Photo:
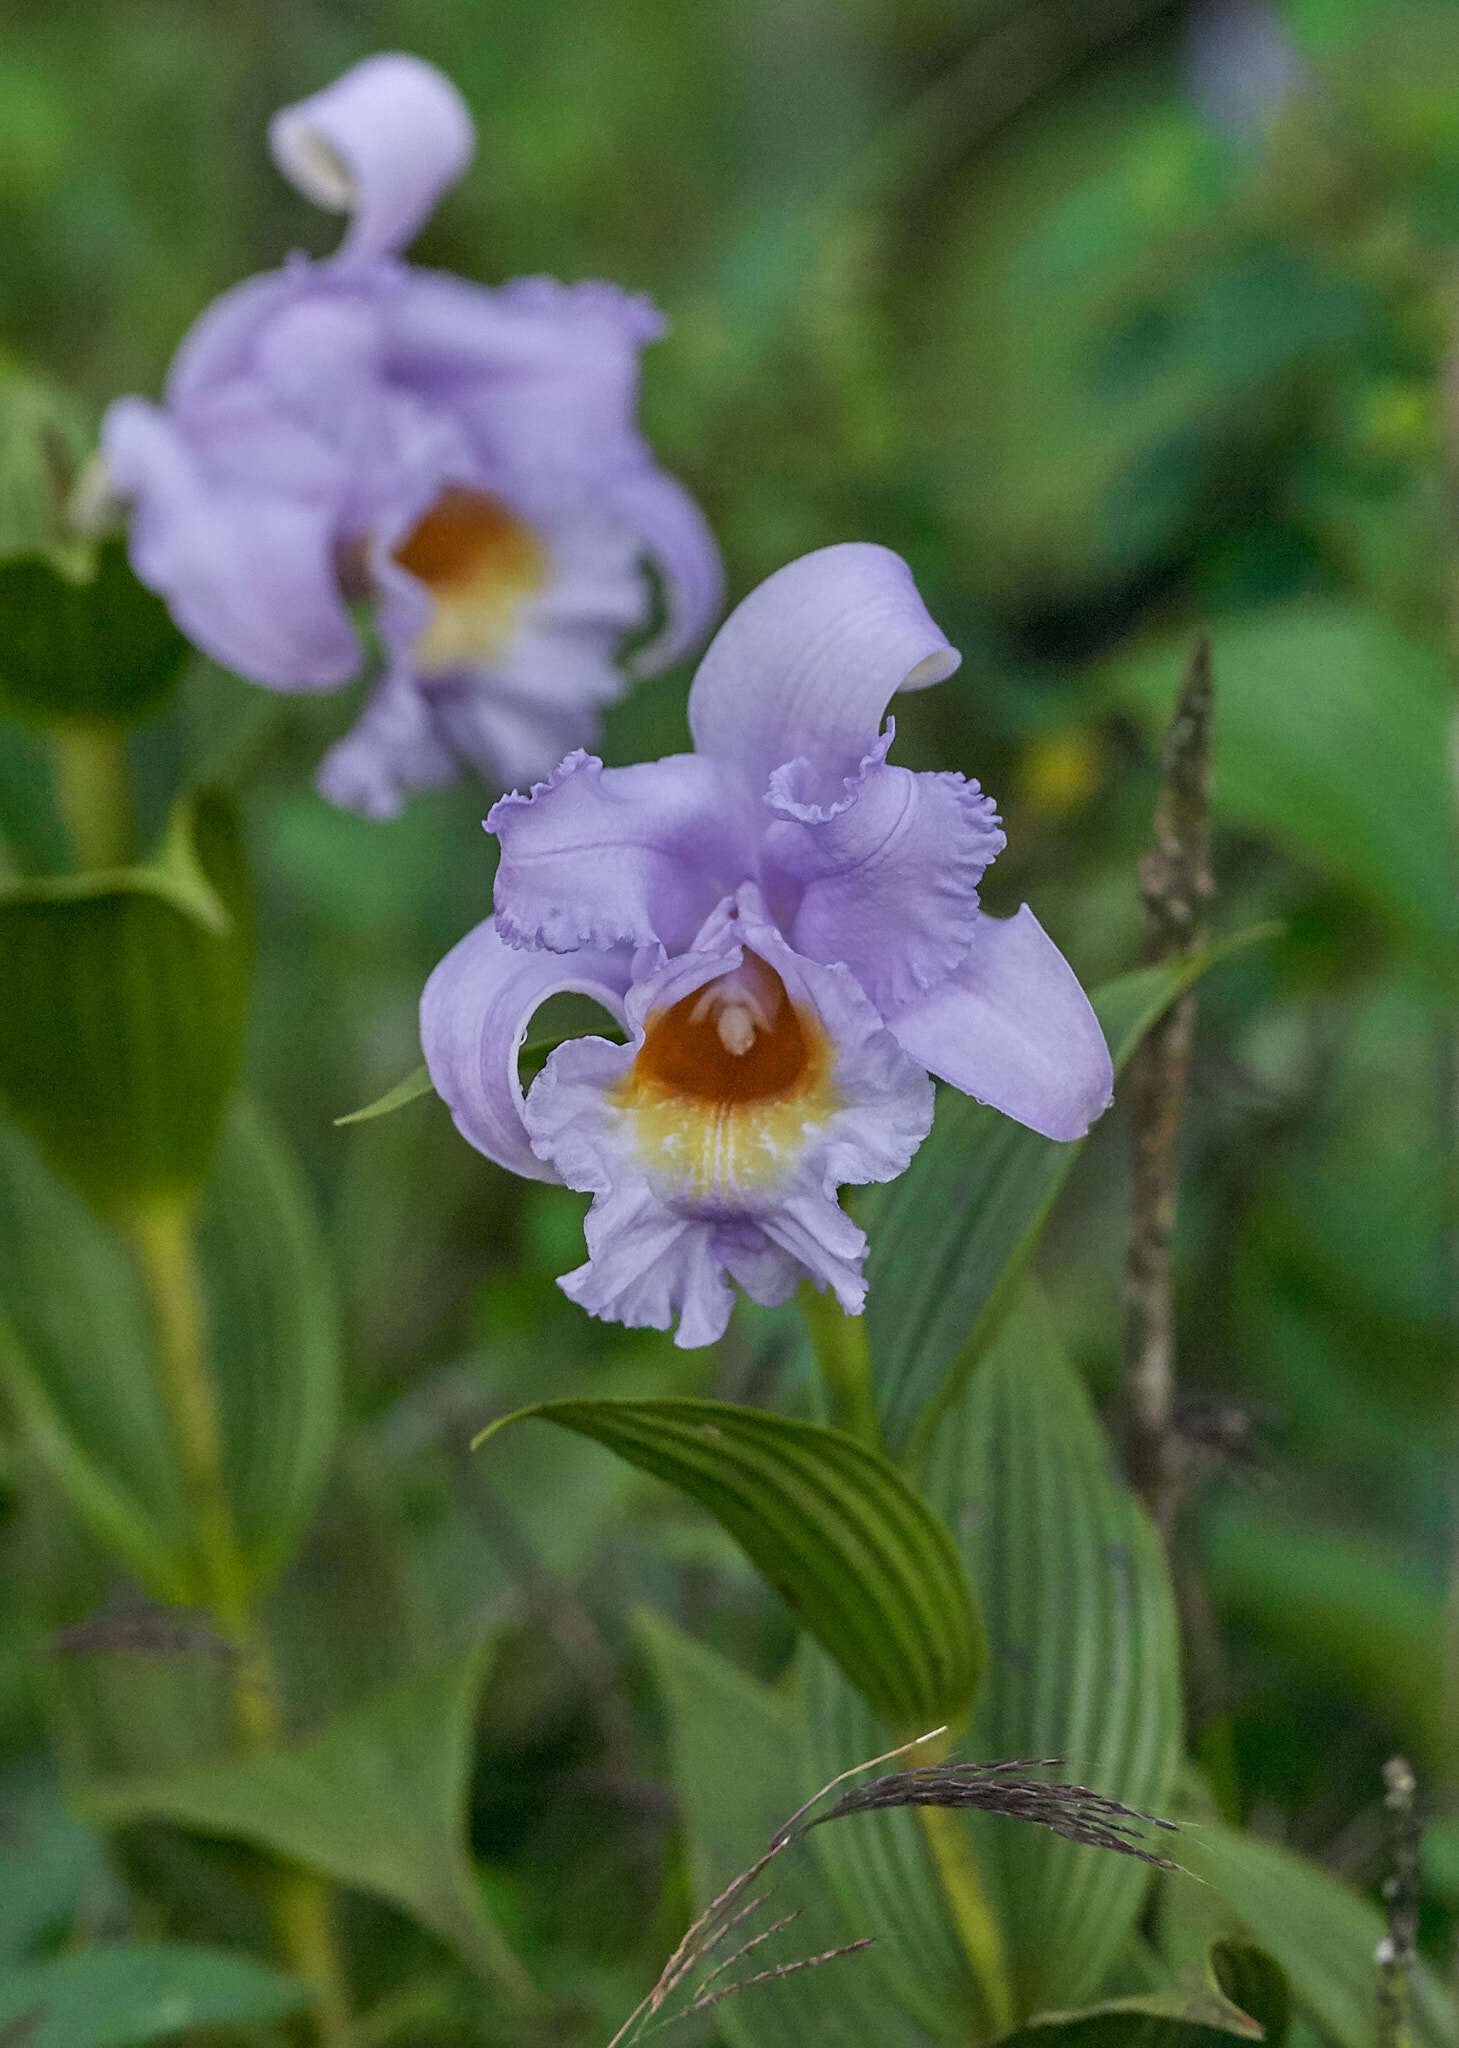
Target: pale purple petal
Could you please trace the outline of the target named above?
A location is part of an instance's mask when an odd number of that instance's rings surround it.
[[[1097,1019],[1071,968],[1026,905],[1010,920],[980,916],[971,950],[964,965],[937,991],[887,1020],[903,1049],[935,1075],[1050,1138],[1067,1141],[1081,1137],[1112,1099],[1113,1076],[1110,1054]]]
[[[555,1182],[560,1176],[533,1151],[525,1125],[517,1059],[535,1012],[553,995],[570,991],[587,995],[621,1021],[629,967],[625,956],[587,951],[569,958],[508,948],[486,921],[459,943],[433,971],[421,999],[421,1041],[433,1085],[446,1102],[462,1135],[485,1155],[523,1177]]]
[[[306,196],[323,207],[352,215],[339,259],[360,264],[400,251],[414,237],[443,193],[465,170],[474,149],[472,116],[455,87],[437,68],[412,55],[392,52],[363,60],[321,91],[275,114],[269,129],[270,147],[282,173]]]
[[[658,317],[651,306],[605,285],[562,286],[549,279],[522,279],[489,291],[442,274],[413,272],[388,311],[388,349],[395,376],[450,409],[469,433],[484,469],[510,488],[533,483],[582,500],[585,483],[599,486],[649,460],[636,420],[640,351]]]
[[[339,808],[379,820],[398,816],[406,796],[415,791],[448,785],[459,777],[458,754],[444,741],[430,703],[409,672],[391,671],[378,683],[360,717],[350,731],[327,752],[315,776],[315,786],[326,799]]]
[[[169,408],[186,415],[190,407],[217,386],[249,371],[255,340],[280,311],[315,289],[320,270],[300,256],[280,269],[246,279],[221,294],[198,316],[181,341],[169,367],[163,395]]]
[[[685,1350],[711,1344],[724,1334],[734,1303],[712,1223],[684,1219],[667,1209],[642,1185],[613,1193],[595,1203],[584,1226],[590,1260],[558,1281],[564,1292],[590,1314],[634,1328],[667,1329],[678,1318],[674,1343]]]
[[[303,500],[333,509],[341,517],[349,502],[352,484],[347,459],[312,424],[281,408],[275,395],[255,378],[242,376],[215,386],[191,407],[180,428],[183,438],[205,468],[210,483]]]
[[[635,675],[653,675],[677,662],[703,639],[719,615],[724,599],[724,573],[716,541],[696,502],[676,479],[655,467],[645,465],[624,473],[611,487],[613,508],[639,540],[661,579],[666,617],[661,631],[634,655],[631,666]]]
[[[948,677],[961,660],[928,615],[905,563],[885,547],[850,542],[820,550],[783,567],[743,600],[720,629],[699,667],[688,706],[696,750],[738,767],[760,793],[776,766],[804,757],[831,794],[857,769],[869,737],[879,731],[890,698],[899,690],[925,687]]]
[[[860,1315],[868,1288],[861,1269],[868,1247],[866,1235],[823,1190],[806,1189],[794,1195],[761,1221],[764,1230],[820,1292],[831,1290],[845,1314]]]
[[[356,633],[337,591],[334,564],[334,515],[331,506],[249,489],[209,477],[164,413],[139,399],[122,399],[110,407],[103,424],[102,452],[117,491],[133,501],[129,552],[138,577],[164,597],[183,632],[223,664],[269,687],[300,690],[332,688],[355,672],[361,656]]]
[[[495,886],[496,928],[508,942],[565,951],[581,945],[661,944],[672,953],[686,947],[716,902],[732,891],[754,857],[746,807],[717,765],[694,755],[671,756],[658,762],[605,770],[599,759],[577,750],[528,796],[513,794],[496,803],[486,822],[503,847]]]
[[[777,770],[771,779],[769,805],[778,817],[765,836],[765,862],[771,877],[787,877],[802,889],[788,935],[795,950],[815,960],[845,962],[884,1015],[931,990],[960,964],[973,942],[981,876],[1005,844],[992,801],[958,773],[917,774],[885,763],[890,731],[870,750],[839,803],[829,807],[801,800],[803,783],[819,784],[801,761]]]

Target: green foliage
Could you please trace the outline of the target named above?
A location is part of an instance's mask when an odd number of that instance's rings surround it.
[[[1297,1652],[1307,1670],[1332,1674],[1357,1691],[1427,1769],[1441,1767],[1450,1741],[1440,1689],[1444,1606],[1438,1585],[1415,1572],[1412,1562],[1355,1533],[1328,1528],[1260,1501],[1238,1500],[1209,1520],[1206,1535],[1211,1586],[1227,1611],[1261,1627],[1270,1638]]]
[[[1261,2026],[1266,2048],[1284,2048],[1290,2024],[1291,1993],[1286,1974],[1270,1953],[1254,1943],[1225,1938],[1213,1943],[1209,1955],[1209,1968],[1222,1993]]]
[[[254,2026],[279,2019],[308,2003],[306,1988],[244,1955],[174,1944],[137,1942],[106,1944],[46,1961],[30,1963],[0,1974],[0,2025],[20,2048],[127,2048],[208,2027]]]
[[[1170,2000],[1135,1999],[1114,2001],[1082,2013],[1044,2015],[1002,2038],[1001,2048],[1219,2048],[1235,2039],[1260,2039],[1260,2029],[1240,2023],[1240,2015],[1232,2011],[1229,2025],[1198,2017],[1203,2008],[1200,1999],[1182,2000],[1178,1995]]]
[[[0,1986],[7,1970],[22,1962],[73,1924],[87,1897],[115,1895],[115,1883],[98,1837],[80,1824],[63,1803],[59,1786],[51,1772],[13,1767],[0,1776],[0,1811],[5,1814],[9,1854],[24,1871],[24,1883],[0,1884]]]
[[[202,1597],[206,1581],[171,1426],[161,1402],[152,1315],[125,1243],[90,1212],[19,1135],[0,1125],[0,1380],[28,1425],[37,1450],[92,1531],[160,1598],[184,1602]],[[228,1123],[202,1203],[199,1259],[209,1341],[226,1425],[226,1458],[232,1508],[247,1567],[256,1584],[266,1582],[293,1553],[313,1506],[334,1446],[338,1406],[338,1338],[331,1287],[317,1228],[295,1168],[255,1112],[239,1107]]]
[[[1207,1883],[1284,1972],[1298,2008],[1310,2015],[1337,2048],[1371,2048],[1377,1987],[1373,1958],[1386,1926],[1378,1910],[1330,1874],[1285,1849],[1218,1824],[1205,1822],[1182,1833],[1181,1860],[1194,1877]],[[1424,1962],[1417,1963],[1413,1978],[1415,2048],[1451,2048],[1459,2033],[1452,2001]]]
[[[1452,797],[1447,769],[1451,687],[1442,654],[1356,606],[1303,604],[1262,609],[1213,624],[1211,645],[1220,698],[1212,786],[1218,815],[1270,838],[1371,901],[1447,973],[1456,936],[1456,871],[1451,829]],[[1157,726],[1164,720],[1185,657],[1188,635],[1137,648],[1112,666],[1111,696]]]
[[[34,556],[0,561],[0,708],[35,721],[132,722],[151,716],[168,700],[191,650],[160,599],[141,584],[129,568],[124,542],[114,539],[99,543],[83,574],[66,574],[48,560]]]
[[[643,361],[648,439],[706,506],[736,594],[810,546],[862,537],[901,551],[965,663],[956,681],[898,702],[899,760],[976,775],[999,800],[1010,843],[985,885],[997,913],[1027,898],[1082,975],[1139,1017],[1137,860],[1149,841],[1154,748],[1196,621],[1213,621],[1217,680],[1216,927],[1280,919],[1287,934],[1201,983],[1174,1266],[1181,1425],[1196,1447],[1177,1557],[1195,1605],[1191,1735],[1223,1801],[1307,1857],[1195,1820],[1167,1845],[1210,1881],[1163,1877],[1146,1918],[1143,1870],[1002,1819],[946,1816],[998,1918],[1026,2041],[1185,2038],[1207,1946],[1230,1996],[1293,2047],[1369,2048],[1384,1854],[1371,1823],[1394,1742],[1416,1757],[1424,1810],[1444,1808],[1454,1763],[1436,1639],[1452,1551],[1453,889],[1448,785],[1451,273],[1459,232],[1459,25],[1445,0],[1290,0],[1269,10],[1184,10],[1122,0],[861,0],[855,6],[522,0],[483,38],[471,8],[275,9],[264,35],[177,0],[128,9],[57,0],[16,20],[0,82],[9,336],[76,386],[0,365],[0,1023],[0,1700],[0,1890],[0,1951],[85,1974],[129,1951],[84,1946],[133,1925],[264,1958],[269,1854],[307,1854],[357,1891],[339,1916],[362,2038],[376,2048],[500,2048],[477,1895],[553,2004],[508,2029],[524,2048],[602,2048],[688,1918],[680,1843],[702,1902],[825,1777],[886,1747],[881,1720],[694,1501],[558,1429],[517,1436],[484,1466],[465,1446],[485,1418],[549,1396],[694,1394],[806,1414],[810,1353],[793,1309],[738,1316],[713,1360],[587,1320],[551,1284],[580,1254],[582,1199],[489,1170],[436,1108],[340,1133],[328,1121],[412,1066],[423,978],[491,900],[483,788],[424,792],[393,826],[335,816],[308,785],[359,700],[265,693],[193,660],[112,542],[77,541],[65,510],[110,398],[158,389],[184,327],[226,286],[339,235],[268,167],[265,117],[376,47],[417,49],[453,73],[479,118],[479,159],[422,234],[418,260],[473,276],[605,276],[654,293],[673,327]],[[1127,1190],[1120,1111],[1084,1161],[949,1093],[910,1174],[848,1200],[870,1235],[868,1328],[889,1455],[936,1492],[993,1638],[963,1755],[1060,1754],[1097,1789],[1163,1807],[1176,1717],[1168,1592],[1077,1377],[1017,1306],[1032,1255],[1081,1376],[1112,1405]],[[203,1798],[197,1815],[128,1822],[110,1857],[59,1817],[53,1768],[160,1780],[227,1745],[231,1667],[202,1618],[137,1611],[134,1590],[193,1603],[205,1580],[157,1378],[153,1317],[114,1219],[127,1201],[198,1187],[195,1222],[228,1490],[292,1723],[332,1741],[337,1709],[419,1683],[416,1707],[312,1766],[310,1741]],[[994,2031],[922,1820],[899,1810],[825,1827],[773,1873],[793,1922],[717,1982],[875,1934],[871,1951],[738,1993],[699,2018],[735,2048],[963,2043]],[[249,1085],[298,1150],[302,1177],[226,1099],[239,1054],[242,922],[186,805],[162,860],[114,874],[84,800],[126,747],[143,845],[178,791],[226,777],[246,816],[265,942],[250,1022]],[[1195,16],[1289,31],[1305,68],[1292,104],[1256,106],[1261,50],[1233,46],[1248,104],[1235,127],[1211,115]],[[602,752],[616,764],[682,749],[687,665],[609,707]],[[646,1627],[681,1802],[661,1810],[657,1716],[623,1636],[625,1599],[681,1619]],[[1424,1953],[1447,1952],[1459,1899],[1444,1823],[1428,1830]],[[473,1718],[432,1660],[512,1616]],[[837,1582],[888,1669],[905,1650],[847,1564]],[[1454,2048],[1448,2003],[1428,1970],[1419,1975],[1421,2048]],[[1323,1871],[1364,1851],[1365,1901]],[[922,1584],[898,1624],[921,1636],[937,1608]]]
[[[210,1365],[220,1394],[226,1472],[234,1526],[254,1583],[267,1584],[294,1555],[310,1520],[334,1455],[339,1424],[341,1340],[330,1263],[306,1189],[289,1154],[255,1110],[240,1103],[228,1120],[198,1217],[198,1254],[207,1311]]]
[[[236,818],[223,798],[204,795],[181,805],[162,853],[151,867],[16,885],[0,894],[0,950],[6,959],[8,997],[0,1023],[0,1099],[60,1169],[101,1209],[112,1210],[190,1191],[202,1182],[240,1062],[252,956],[252,913],[245,856]]]
[[[522,1972],[488,1912],[465,1840],[464,1821],[475,1713],[486,1667],[486,1645],[479,1644],[441,1669],[426,1671],[345,1711],[303,1743],[244,1760],[194,1765],[157,1780],[126,1781],[88,1790],[87,1810],[109,1824],[160,1817],[203,1834],[241,1839],[326,1873],[340,1883],[377,1893],[434,1931],[476,1969],[521,1999],[528,1990]]]
[[[683,1491],[713,1513],[889,1727],[906,1737],[963,1716],[976,1694],[984,1663],[983,1631],[963,1572],[948,1534],[894,1466],[841,1431],[723,1403],[680,1400],[554,1401],[527,1408],[491,1427],[535,1417],[595,1439],[626,1460]]]
[[[361,1109],[333,1119],[338,1127],[372,1120],[389,1114],[433,1090],[427,1067],[422,1063],[398,1083],[370,1104]]]
[[[845,1825],[820,1829],[813,1841],[823,1880],[841,1902],[847,1924],[879,1933],[867,1969],[881,1976],[899,2006],[937,2039],[959,2039],[991,2030],[989,1999],[962,1942],[919,1815],[909,1808],[860,1814]],[[834,1665],[808,1645],[800,1658],[797,1735],[806,1791],[880,1752],[885,1744],[884,1731]],[[958,1753],[982,1754],[971,1732],[959,1732]],[[997,1661],[990,1664],[987,1683],[998,1683]],[[950,1826],[961,1828],[958,1816],[947,1816]]]
[[[90,451],[92,434],[86,407],[68,390],[11,360],[0,357],[0,561],[39,549],[47,550],[51,561],[73,568],[80,549],[68,529],[65,510],[77,476]]]
[[[1180,1639],[1161,1544],[1144,1513],[1111,1471],[1108,1448],[1079,1379],[1066,1360],[1034,1295],[1008,1321],[929,1450],[926,1493],[958,1535],[993,1645],[988,1678],[967,1741],[980,1756],[1060,1756],[1063,1774],[1146,1811],[1164,1812],[1181,1750]],[[1131,1932],[1149,1881],[1144,1865],[1061,1840],[1049,1832],[979,1816],[971,1825],[977,1854],[1002,1926],[1020,2009],[1027,2013],[1073,2005],[1096,1994]]]
[[[871,1238],[867,1316],[883,1436],[895,1452],[926,1436],[962,1387],[1008,1311],[1055,1200],[1083,1143],[1058,1144],[951,1090],[942,1090],[933,1132],[900,1179],[869,1192],[858,1206]],[[1094,1003],[1119,1072],[1145,1033],[1175,998],[1217,960],[1264,933],[1241,934],[1193,960],[1136,970],[1094,992]]]
[[[695,1900],[700,1909],[762,1854],[776,1831],[818,1786],[802,1775],[797,1719],[792,1703],[737,1671],[731,1663],[656,1617],[641,1616],[638,1624],[669,1711],[674,1779],[684,1811]],[[801,2048],[808,2039],[851,2048],[870,2040],[885,2048],[911,2048],[925,2037],[884,1989],[877,1949],[740,1993],[715,2009],[716,2026],[733,2048]],[[895,1948],[922,1935],[911,1913],[875,1927],[840,1906],[815,1861],[833,1830],[823,1829],[799,1855],[792,1877],[782,1877],[777,1914],[796,1908],[799,1916],[771,1948],[767,1963],[818,1954],[870,1933]]]

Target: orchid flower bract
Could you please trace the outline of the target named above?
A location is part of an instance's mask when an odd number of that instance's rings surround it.
[[[681,1346],[708,1344],[724,1331],[736,1283],[763,1305],[786,1300],[804,1275],[855,1314],[863,1307],[865,1236],[837,1201],[840,1186],[890,1180],[905,1168],[931,1125],[935,1075],[1055,1140],[1077,1139],[1111,1099],[1112,1065],[1099,1025],[1071,969],[1028,909],[998,920],[979,909],[979,881],[1005,842],[991,799],[959,774],[913,773],[889,762],[891,696],[944,680],[960,661],[924,608],[904,562],[880,546],[831,546],[782,568],[736,608],[705,654],[689,700],[694,753],[615,770],[578,750],[529,795],[502,798],[486,821],[501,843],[493,920],[478,927],[435,969],[422,998],[422,1040],[432,1079],[468,1141],[513,1172],[591,1192],[586,1262],[560,1284],[591,1313],[632,1325],[676,1329]],[[560,1045],[524,1097],[516,1061],[533,1014],[554,993],[589,994],[628,1030],[626,1045],[586,1036]]]
[[[500,786],[544,775],[569,747],[595,738],[599,707],[621,694],[620,644],[652,623],[655,568],[667,618],[633,664],[642,673],[670,664],[699,642],[719,611],[722,582],[716,546],[693,500],[654,461],[636,423],[639,351],[664,330],[654,306],[611,285],[520,278],[493,290],[404,264],[398,255],[472,156],[473,123],[453,85],[419,58],[377,55],[273,120],[270,139],[279,168],[310,199],[350,215],[339,252],[321,263],[299,257],[226,293],[201,316],[176,353],[160,408],[133,396],[112,404],[103,427],[103,455],[113,491],[132,502],[132,563],[198,645],[238,673],[281,691],[329,690],[359,674],[366,656],[348,606],[369,599],[383,672],[358,723],[324,760],[319,785],[332,801],[374,816],[392,815],[410,790],[454,780],[463,763]]]

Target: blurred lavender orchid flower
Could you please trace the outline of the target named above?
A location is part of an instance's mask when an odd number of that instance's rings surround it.
[[[654,593],[644,563],[658,571],[667,621],[633,666],[642,673],[669,665],[703,638],[722,603],[719,555],[701,514],[681,485],[657,467],[636,425],[639,351],[664,330],[655,307],[608,284],[519,279],[492,290],[403,264],[398,254],[471,159],[473,123],[454,86],[423,60],[394,53],[373,57],[272,121],[270,140],[279,168],[308,197],[351,217],[341,249],[321,263],[299,257],[226,293],[205,312],[177,350],[160,408],[133,396],[114,403],[103,424],[103,455],[113,490],[134,502],[130,549],[138,576],[167,599],[180,626],[199,646],[242,675],[282,691],[328,690],[358,674],[365,656],[346,601],[369,596],[384,657],[381,677],[359,722],[324,760],[319,785],[332,802],[378,817],[396,813],[406,792],[454,780],[464,763],[501,786],[543,775],[567,748],[595,738],[600,706],[621,694],[620,642],[650,624]]]
[[[1004,921],[979,910],[978,882],[1005,842],[991,799],[957,773],[914,773],[889,763],[891,695],[944,680],[961,659],[929,618],[903,561],[882,547],[848,544],[810,554],[773,575],[732,613],[705,654],[689,699],[695,753],[615,770],[578,750],[529,795],[502,798],[486,821],[501,843],[494,912],[435,969],[422,998],[422,1040],[433,1083],[471,1144],[515,1172],[593,1193],[585,1230],[590,1259],[559,1284],[589,1312],[634,1326],[677,1327],[680,1346],[706,1345],[723,1333],[733,1302],[731,1279],[766,1306],[786,1300],[805,1275],[853,1314],[863,1307],[865,1238],[836,1200],[839,1186],[891,1180],[905,1168],[933,1121],[933,1074],[1055,1140],[1077,1139],[1111,1099],[1112,1065],[1097,1019],[1070,968],[1026,906]],[[627,1045],[587,1036],[560,1045],[524,1098],[516,1064],[533,1013],[554,993],[589,994],[629,1030]]]

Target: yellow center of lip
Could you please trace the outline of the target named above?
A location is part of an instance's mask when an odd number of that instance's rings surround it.
[[[547,559],[537,536],[493,497],[479,491],[453,486],[446,489],[394,551],[393,559],[425,586],[435,601],[432,615],[412,651],[419,670],[438,673],[497,655],[510,637],[522,605],[542,588],[547,576]]]
[[[637,1057],[619,1092],[620,1105],[631,1115],[643,1167],[669,1192],[695,1199],[734,1202],[749,1194],[770,1192],[793,1166],[806,1142],[839,1105],[832,1083],[834,1048],[816,1014],[792,1003],[779,976],[754,953],[745,953],[743,966],[652,1017]]]

